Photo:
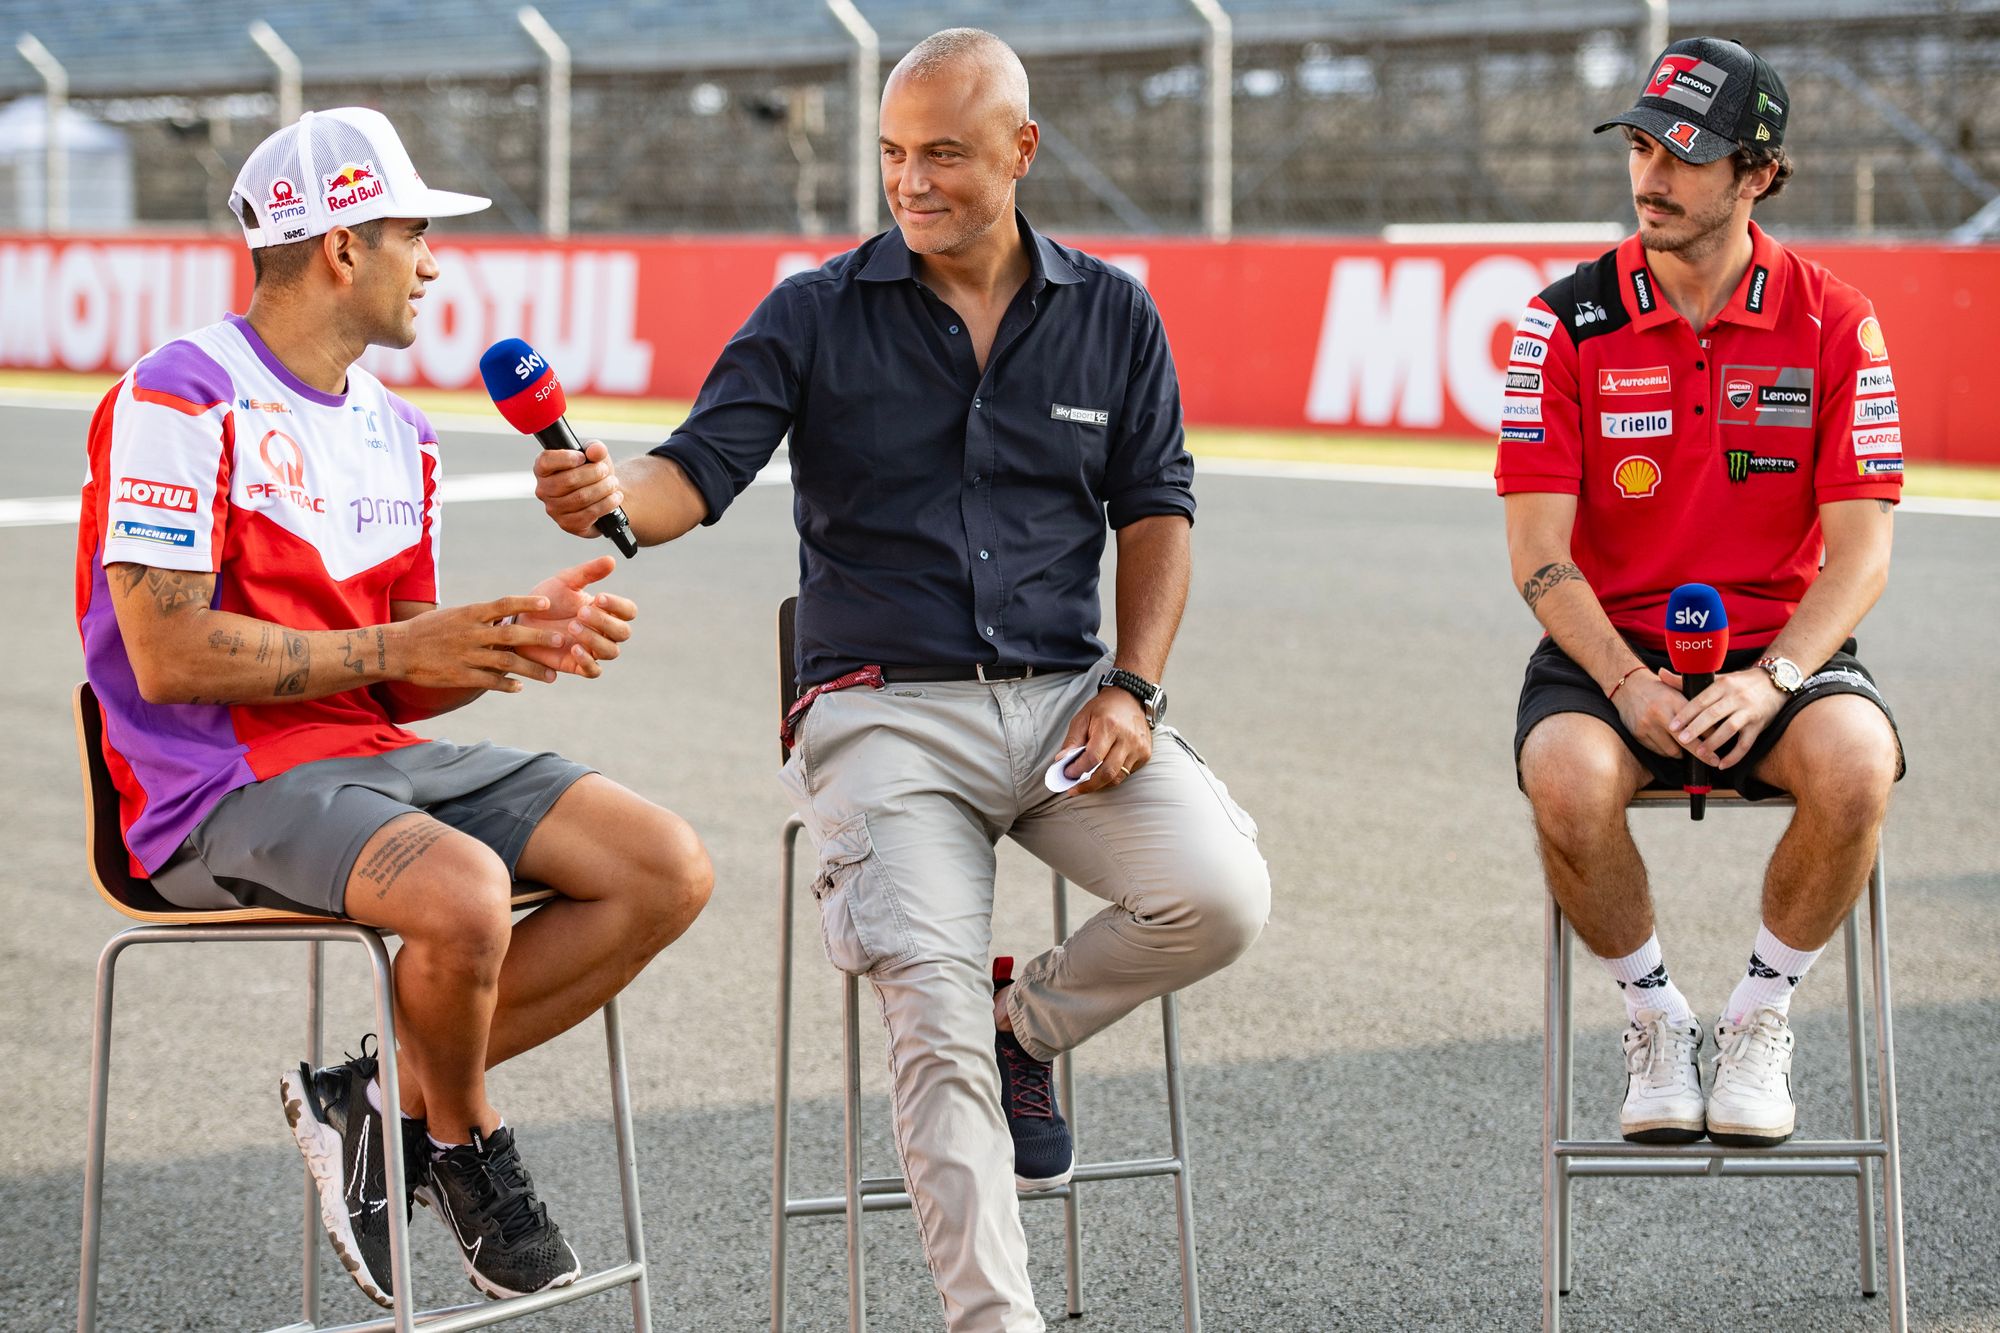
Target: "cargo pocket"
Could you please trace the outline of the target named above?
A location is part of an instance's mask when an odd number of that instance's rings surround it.
[[[1231,796],[1225,783],[1213,773],[1197,750],[1173,727],[1161,726],[1158,730],[1187,754],[1238,832],[1255,842],[1259,831],[1256,822]]]
[[[819,901],[823,939],[829,961],[843,972],[859,976],[907,956],[914,951],[913,939],[890,876],[873,849],[865,814],[856,814],[833,829],[820,847],[820,868],[812,890]]]

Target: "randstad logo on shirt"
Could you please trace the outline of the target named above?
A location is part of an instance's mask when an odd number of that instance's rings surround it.
[[[1051,410],[1052,419],[1092,425],[1103,426],[1108,424],[1108,411],[1070,406],[1061,404],[1053,404]]]
[[[114,524],[110,535],[113,540],[134,540],[179,547],[191,547],[194,543],[194,532],[188,529],[126,521],[119,521]]]

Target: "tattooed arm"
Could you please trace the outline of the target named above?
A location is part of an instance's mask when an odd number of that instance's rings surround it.
[[[1570,494],[1522,492],[1505,496],[1507,539],[1514,582],[1518,592],[1557,644],[1607,691],[1640,661],[1611,623],[1590,586],[1571,558],[1570,541],[1576,516],[1577,498]]]
[[[384,680],[370,685],[370,690],[393,722],[404,723],[424,720],[462,707],[486,692],[481,688],[436,689],[397,680]],[[392,620],[399,624],[435,610],[435,603],[397,601],[392,603]]]
[[[116,562],[106,568],[118,624],[142,696],[150,702],[259,705],[309,700],[386,681],[405,681],[434,688],[520,690],[520,677],[549,681],[555,673],[517,654],[520,647],[562,643],[562,635],[499,622],[510,616],[546,608],[546,597],[511,597],[466,607],[427,611],[405,622],[344,630],[302,631],[213,607],[215,574]]]

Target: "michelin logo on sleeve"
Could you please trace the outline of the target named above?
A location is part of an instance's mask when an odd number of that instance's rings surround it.
[[[190,548],[194,545],[195,532],[185,528],[128,521],[118,521],[113,526],[110,534],[111,540],[124,540],[141,541],[170,546]]]
[[[1543,443],[1545,439],[1545,430],[1542,426],[1503,425],[1500,430],[1500,439],[1504,442]]]

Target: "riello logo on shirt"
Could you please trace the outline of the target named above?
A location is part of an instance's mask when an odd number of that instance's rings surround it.
[[[251,482],[246,485],[246,494],[253,499],[270,499],[318,513],[326,512],[325,497],[312,495],[305,489],[303,453],[297,442],[283,431],[268,431],[259,444],[259,457],[277,480],[272,482]]]

